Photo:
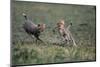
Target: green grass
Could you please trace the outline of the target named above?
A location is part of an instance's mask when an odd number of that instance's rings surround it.
[[[12,13],[12,63],[15,64],[36,64],[53,63],[67,62],[82,61],[95,61],[96,59],[96,46],[95,41],[96,37],[95,30],[95,23],[96,18],[95,13],[95,6],[89,6],[71,5],[63,5],[55,4],[57,5],[51,4],[38,3],[26,2],[20,2],[16,1],[12,3],[14,3],[14,6],[11,8],[15,8],[14,9]],[[22,27],[24,23],[24,19],[22,15],[23,12],[27,14],[32,21],[37,24],[40,23],[45,23],[47,28],[42,34],[40,37],[41,39],[45,41],[46,44],[40,43],[41,42],[36,43],[35,40],[31,39],[31,37],[27,35],[27,34],[23,29]],[[77,47],[73,46],[71,42],[69,45],[65,44],[62,43],[58,37],[58,35],[57,33],[53,33],[52,31],[56,24],[59,19],[61,19],[62,17],[65,21],[66,26],[70,23],[72,23],[73,24],[70,30],[72,33],[76,41],[77,45]],[[88,25],[81,26],[80,24],[84,24],[84,23]]]
[[[61,46],[55,45],[49,44],[51,45],[47,44],[49,45],[40,44],[42,45],[30,44],[23,44],[23,47],[22,44],[16,44],[18,45],[13,48],[13,49],[15,53],[13,53],[13,63],[16,64],[38,64],[53,63],[67,62],[82,61],[94,61],[95,59],[95,47],[90,47],[80,46],[76,47],[70,46],[72,47],[68,46],[63,47]]]

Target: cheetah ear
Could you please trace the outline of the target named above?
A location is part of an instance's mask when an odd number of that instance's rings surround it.
[[[24,13],[21,14],[24,16],[26,16],[26,14]]]
[[[69,24],[72,26],[72,23]]]
[[[38,24],[38,28],[40,25],[41,24]]]

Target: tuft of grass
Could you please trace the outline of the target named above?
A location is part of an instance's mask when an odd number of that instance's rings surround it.
[[[47,45],[39,44],[41,45],[31,44],[23,44],[23,47],[18,46],[13,49],[13,64],[38,64],[53,63],[68,62],[83,61],[94,61],[95,59],[95,48],[93,47],[84,47],[78,46],[79,47],[70,46],[72,47],[68,46],[64,47],[62,46],[52,45],[54,44]]]

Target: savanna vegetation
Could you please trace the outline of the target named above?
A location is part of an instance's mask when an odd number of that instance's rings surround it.
[[[11,46],[12,52],[12,64],[16,65],[31,64],[37,64],[54,63],[68,62],[81,61],[95,61],[96,59],[96,22],[96,16],[95,11],[96,13],[96,8],[95,6],[91,6],[73,5],[55,4],[41,3],[28,2],[24,2],[14,1],[12,5],[13,10],[12,13],[12,39],[12,48]],[[36,24],[40,23],[44,23],[46,24],[46,28],[44,32],[42,33],[40,37],[46,44],[44,44],[40,42],[36,43],[35,40],[34,38],[34,40],[24,31],[23,26],[25,20],[22,15],[22,13],[26,13],[28,15],[29,19],[33,21]],[[72,25],[70,29],[71,33],[72,33],[75,40],[77,44],[77,46],[73,46],[72,43],[68,44],[64,43],[59,40],[57,32],[55,32],[51,31],[55,28],[55,26],[59,19],[62,19],[62,17],[65,21],[66,26],[72,23]]]

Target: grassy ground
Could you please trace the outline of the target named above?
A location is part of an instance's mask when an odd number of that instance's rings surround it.
[[[95,23],[96,18],[95,13],[95,6],[88,6],[70,5],[48,4],[40,3],[24,2],[20,2],[16,1],[12,7],[14,9],[12,13],[12,63],[15,64],[34,64],[55,63],[66,62],[83,61],[92,61],[96,60],[96,52],[95,54],[96,46],[95,42],[96,36],[95,31]],[[46,44],[40,43],[41,42],[36,43],[35,40],[31,39],[23,29],[22,27],[24,23],[24,19],[22,15],[23,12],[27,14],[32,21],[37,24],[38,23],[45,23],[47,28],[42,34],[41,36],[40,36],[42,40],[44,40]],[[57,39],[58,34],[57,33],[53,33],[52,31],[56,24],[59,19],[63,19],[62,18],[65,20],[66,24],[66,26],[70,23],[72,23],[73,24],[70,30],[72,33],[76,41],[77,45],[77,47],[73,46],[71,42],[69,45],[61,43],[58,37]]]

